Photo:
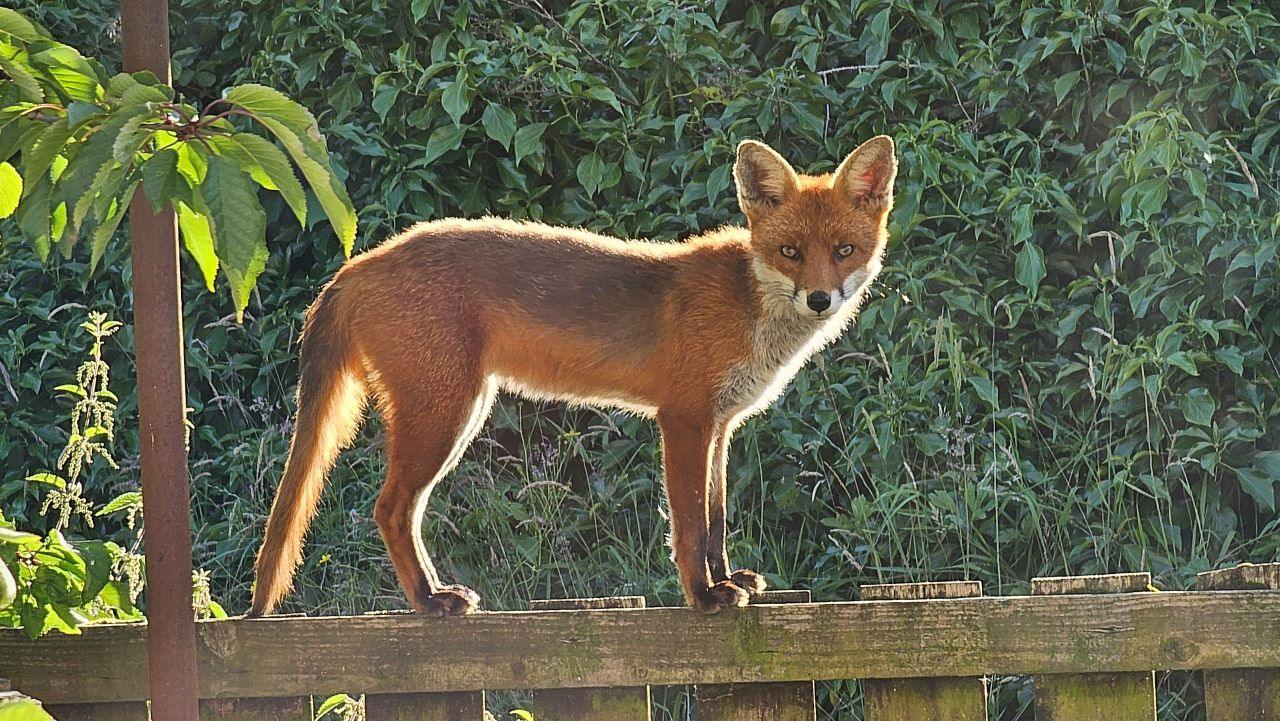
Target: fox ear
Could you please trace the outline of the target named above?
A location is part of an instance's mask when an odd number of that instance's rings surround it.
[[[797,180],[795,172],[787,161],[767,145],[757,141],[747,140],[739,144],[733,172],[737,189],[739,205],[750,221],[758,219],[776,207],[797,189]]]
[[[868,140],[847,156],[835,173],[833,187],[841,192],[857,206],[875,212],[887,212],[892,205],[893,188],[897,167],[894,144],[889,136],[881,135]]]

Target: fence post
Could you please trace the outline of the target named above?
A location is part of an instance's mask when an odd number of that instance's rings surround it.
[[[533,703],[537,721],[650,721],[650,691],[648,686],[633,687],[560,689],[542,689],[534,691]],[[562,611],[604,609],[628,609],[645,608],[644,596],[625,596],[600,598],[532,600],[530,604],[530,611]]]
[[[1204,691],[1207,721],[1280,721],[1280,669],[1245,668],[1204,670]],[[1196,589],[1203,591],[1248,590],[1269,590],[1280,591],[1280,562],[1260,565],[1242,564],[1234,568],[1200,573],[1197,577]]]
[[[862,684],[865,713],[867,721],[987,721],[987,679],[980,677],[946,677],[911,679],[863,679]],[[981,581],[953,581],[921,583],[865,585],[859,588],[862,601],[916,601],[981,597],[983,593]]]
[[[790,682],[729,684],[699,684],[695,688],[699,721],[812,721],[816,718],[814,683],[810,681]],[[810,603],[811,597],[809,590],[781,590],[764,592],[753,597],[750,605],[767,605],[787,603]]]
[[[1037,719],[1057,721],[1154,721],[1156,715],[1154,671],[1139,672],[1072,674],[1048,674],[1035,676],[1035,709]],[[1149,591],[1151,584],[1150,573],[1120,574],[1071,577],[1045,577],[1032,579],[1032,595],[1101,594],[1131,593]]]

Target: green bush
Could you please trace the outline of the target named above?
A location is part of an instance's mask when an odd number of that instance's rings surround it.
[[[670,240],[738,221],[728,169],[738,140],[763,137],[806,171],[826,171],[861,140],[884,131],[899,141],[901,168],[886,269],[855,327],[800,377],[774,409],[745,426],[732,452],[731,555],[761,569],[775,586],[811,587],[819,600],[854,598],[858,582],[978,577],[991,593],[1024,592],[1032,575],[1151,570],[1162,588],[1185,588],[1197,570],[1280,557],[1274,481],[1280,474],[1280,290],[1275,257],[1280,233],[1280,25],[1268,3],[1112,0],[1038,3],[949,1],[677,4],[657,1],[336,0],[320,3],[174,0],[176,84],[187,97],[207,99],[211,89],[253,80],[279,88],[317,114],[360,215],[359,247],[368,248],[419,218],[487,212]],[[652,427],[632,418],[510,400],[500,405],[489,428],[430,506],[427,529],[444,574],[477,587],[490,607],[520,607],[529,596],[641,592],[662,603],[680,598],[666,550]],[[321,227],[300,231],[277,199],[266,197],[274,249],[242,326],[225,300],[187,306],[198,563],[213,570],[215,592],[234,612],[246,604],[252,559],[287,447],[301,312],[338,265],[338,244]],[[57,383],[71,303],[128,308],[127,272],[100,271],[86,282],[75,261],[42,269],[19,243],[0,247],[8,292],[0,296],[0,361],[12,380],[0,441],[6,482],[48,463],[55,414],[34,400]],[[382,466],[375,423],[333,474],[291,605],[317,612],[403,605],[371,519]],[[100,43],[115,4],[86,0],[56,8],[25,0],[63,40]],[[847,686],[831,686],[822,702],[833,718],[852,718],[857,704]],[[1194,694],[1164,693],[1163,716],[1196,717]],[[1013,718],[1027,698],[1024,686],[1001,682],[1002,718]],[[30,514],[28,497],[12,491],[0,504]],[[120,335],[118,369],[126,369],[132,337]]]

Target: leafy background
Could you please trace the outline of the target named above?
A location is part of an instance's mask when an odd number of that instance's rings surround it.
[[[1275,483],[1280,474],[1280,300],[1275,259],[1280,231],[1280,23],[1266,2],[1123,1],[706,3],[504,0],[328,0],[324,2],[174,0],[175,77],[180,91],[197,100],[235,82],[265,82],[316,113],[360,214],[359,248],[368,248],[420,218],[492,213],[672,240],[739,219],[728,171],[737,140],[763,137],[804,171],[828,171],[861,140],[884,131],[899,141],[901,169],[886,269],[854,328],[799,377],[776,407],[741,430],[732,458],[731,553],[736,563],[760,568],[775,587],[809,587],[817,600],[856,599],[858,582],[978,578],[992,595],[1025,592],[1032,576],[1148,570],[1162,589],[1188,588],[1196,572],[1238,562],[1280,559]],[[453,478],[438,490],[425,525],[444,574],[478,589],[490,608],[518,608],[533,596],[644,593],[656,604],[680,599],[667,551],[653,428],[643,420],[506,399]],[[303,231],[276,198],[266,196],[271,256],[242,325],[225,295],[208,295],[188,258],[185,299],[197,563],[210,571],[215,596],[233,613],[246,608],[252,561],[288,443],[301,313],[342,259],[340,247],[319,216]],[[0,500],[9,518],[39,527],[39,494],[21,478],[51,464],[64,439],[54,387],[66,382],[84,348],[74,331],[90,307],[129,321],[128,266],[118,243],[91,277],[80,259],[44,266],[7,231],[0,255]],[[328,613],[404,606],[371,518],[382,467],[380,428],[372,423],[332,476],[289,609]],[[112,65],[120,53],[115,2],[17,3],[61,38]],[[99,469],[94,493],[105,499],[137,485],[130,331],[122,330],[107,349],[121,401],[120,472]],[[1161,718],[1203,718],[1194,676],[1160,676]],[[996,679],[993,716],[1025,717],[1031,689],[1025,679]],[[862,718],[856,683],[821,686],[824,719]],[[665,693],[659,714],[684,718],[684,695]]]

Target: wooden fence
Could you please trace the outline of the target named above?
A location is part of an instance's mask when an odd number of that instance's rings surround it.
[[[1208,721],[1280,721],[1280,563],[1203,573],[1194,592],[1156,592],[1146,574],[1034,580],[1031,596],[988,597],[975,581],[862,587],[860,602],[809,604],[806,592],[774,592],[750,608],[707,616],[685,608],[645,608],[642,598],[539,602],[529,612],[495,612],[442,620],[393,613],[351,617],[283,617],[210,621],[199,623],[201,716],[228,719],[309,720],[309,695],[341,691],[365,693],[368,721],[478,721],[484,717],[484,689],[533,689],[537,721],[643,721],[649,718],[649,686],[693,683],[700,721],[814,721],[814,680],[862,678],[867,721],[987,720],[987,678],[996,675],[1035,675],[1036,717],[1042,721],[1152,721],[1155,717],[1154,669],[1203,670]],[[14,688],[43,701],[59,721],[146,719],[146,625],[122,624],[86,628],[81,636],[52,635],[31,642],[15,631],[0,632],[0,677],[10,678]]]

